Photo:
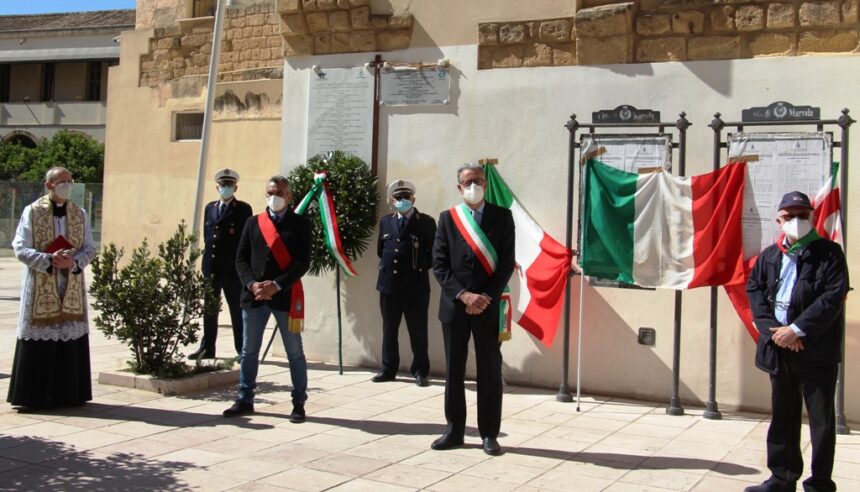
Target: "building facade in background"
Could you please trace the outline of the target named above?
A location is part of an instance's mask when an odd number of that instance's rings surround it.
[[[3,143],[17,143],[34,148],[38,139],[51,137],[61,129],[73,130],[88,134],[103,143],[107,112],[106,108],[108,67],[119,63],[119,48],[118,39],[122,30],[134,29],[135,11],[131,9],[93,12],[0,16],[0,137]]]
[[[820,107],[822,117],[837,118],[843,106],[860,113],[855,73],[860,73],[858,0],[642,0],[638,1],[576,0],[277,0],[253,2],[247,7],[226,12],[222,42],[204,201],[216,199],[212,174],[227,166],[243,176],[238,195],[258,212],[264,208],[264,181],[274,173],[286,173],[307,160],[310,79],[330,68],[362,67],[379,55],[391,64],[449,61],[450,91],[448,104],[436,106],[382,106],[379,111],[377,170],[380,184],[404,177],[416,182],[420,210],[435,215],[458,201],[456,189],[449,185],[459,164],[484,158],[499,158],[499,171],[522,203],[549,235],[564,241],[569,134],[563,126],[574,112],[586,123],[593,112],[626,104],[662,112],[662,119],[673,123],[682,111],[688,117],[686,174],[708,173],[712,166],[713,132],[707,125],[718,111],[727,122],[740,120],[742,109],[783,101]],[[210,3],[190,0],[138,0],[135,30],[122,33],[120,64],[110,68],[106,143],[104,241],[132,248],[145,237],[155,243],[169,236],[181,220],[191,223],[195,196],[200,133],[214,22]],[[638,291],[584,287],[582,391],[667,402],[671,393],[673,291]],[[753,367],[754,346],[725,296],[719,294],[717,400],[723,408],[769,409],[768,379]],[[367,254],[354,263],[360,275],[342,281],[344,313],[344,363],[377,368],[382,327],[373,288],[378,259]],[[683,293],[680,396],[685,405],[703,404],[708,392],[708,291],[700,289]],[[572,354],[571,381],[575,380],[575,344],[564,348],[561,335],[548,350],[518,328],[503,348],[505,381],[557,389],[565,350]],[[306,278],[306,354],[312,360],[337,361],[337,318],[334,274]],[[845,372],[853,377],[860,354],[860,305],[849,297]],[[441,326],[433,319],[429,328],[431,367],[444,367]],[[860,393],[846,384],[846,412],[850,420],[860,418]],[[657,341],[653,346],[637,344],[639,327],[654,327]],[[848,228],[848,258],[860,258],[857,229]],[[128,182],[148,191],[144,194],[128,193]],[[849,187],[860,187],[860,174],[852,172]],[[574,306],[579,298],[579,283],[572,288]],[[855,199],[848,216],[860,213]]]

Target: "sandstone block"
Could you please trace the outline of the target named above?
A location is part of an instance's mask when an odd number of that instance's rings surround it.
[[[795,43],[796,35],[792,33],[786,34],[767,33],[763,34],[758,34],[749,41],[749,48],[751,56],[784,56],[793,54],[795,47]]]
[[[328,22],[331,30],[337,32],[342,32],[351,30],[350,22],[349,17],[349,11],[339,10],[330,12]]]
[[[361,6],[365,6],[370,4],[370,0],[349,0],[350,5],[354,7]]]
[[[789,28],[795,26],[795,16],[794,5],[787,3],[776,3],[768,5],[767,18],[767,28],[772,29]]]
[[[478,46],[478,70],[493,69],[493,51],[494,47],[489,45],[483,46]]]
[[[326,32],[330,30],[328,14],[325,12],[313,12],[306,14],[305,19],[306,20],[309,32],[314,33]]]
[[[337,0],[337,7],[338,9],[349,10],[351,7],[349,0]]]
[[[334,32],[331,36],[331,49],[333,53],[341,53],[350,52],[349,33],[343,32]]]
[[[635,5],[633,1],[619,4],[579,9],[576,13],[574,19],[575,33],[578,38],[587,37],[604,37],[618,35],[626,35],[632,31],[632,18]]]
[[[683,34],[698,34],[702,32],[704,28],[704,13],[697,11],[689,10],[687,11],[676,12],[672,17],[672,28],[673,32]]]
[[[353,29],[369,29],[372,27],[370,19],[370,8],[366,6],[363,6],[350,10],[350,20]]]
[[[392,29],[411,29],[413,25],[414,19],[412,15],[407,15],[401,14],[391,16],[388,20],[388,27]]]
[[[230,20],[230,27],[235,28],[242,28],[246,26],[246,17],[242,16],[244,17],[237,17]]]
[[[555,44],[552,46],[553,50],[553,66],[569,66],[577,64],[576,53],[576,45],[573,43],[568,43],[566,44]]]
[[[631,53],[630,42],[628,36],[624,35],[622,36],[577,38],[576,49],[576,57],[579,65],[595,65],[629,63],[631,60]]]
[[[513,46],[499,46],[494,48],[493,53],[493,68],[510,68],[521,67],[523,63],[523,46],[517,45]]]
[[[840,24],[840,10],[837,0],[830,0],[821,2],[805,2],[801,4],[799,11],[799,20],[801,26],[828,26]]]
[[[379,50],[384,51],[388,51],[408,49],[411,41],[411,31],[407,30],[392,30],[390,31],[382,31],[377,33],[377,45]]]
[[[255,37],[259,37],[263,36],[263,30],[264,26],[257,26],[253,27],[252,35]]]
[[[858,9],[857,0],[845,0],[842,5],[842,23],[854,23],[858,22]]]
[[[550,45],[542,43],[530,43],[524,46],[523,55],[523,66],[529,67],[540,66],[551,66],[553,63],[552,55],[553,51]]]
[[[527,38],[528,30],[526,25],[521,23],[513,23],[511,24],[501,24],[499,31],[499,39],[502,44],[518,44],[523,42]]]
[[[368,30],[362,31],[354,31],[350,32],[349,42],[350,44],[350,50],[354,52],[367,52],[376,50],[376,41],[375,32]]]
[[[693,38],[689,40],[687,52],[689,60],[735,59],[740,57],[740,39],[736,36],[704,36]]]
[[[755,5],[742,5],[736,10],[735,17],[736,28],[740,31],[750,31],[761,30],[764,26],[764,11],[762,7]]]
[[[711,10],[710,15],[711,30],[718,32],[726,32],[735,30],[734,8],[730,6],[723,6]]]
[[[158,49],[153,52],[153,57],[154,61],[158,62],[164,60],[168,60],[171,58],[168,50],[166,49]]]
[[[495,45],[499,43],[499,25],[495,23],[480,23],[478,27],[478,42],[479,46]]]
[[[246,25],[251,26],[262,26],[266,21],[264,14],[254,14],[256,15],[251,15],[246,18]]]
[[[317,0],[317,7],[321,10],[333,10],[337,8],[337,0]]]
[[[388,29],[388,20],[390,16],[382,15],[371,15],[371,24],[374,29]]]
[[[307,12],[319,10],[318,6],[317,5],[317,0],[301,0],[302,6],[302,10]]]
[[[672,37],[668,38],[650,39],[641,40],[638,47],[637,54],[637,60],[641,62],[653,62],[682,61],[686,59],[686,40],[681,37]]]
[[[310,35],[292,35],[284,37],[284,56],[299,56],[312,54],[313,50],[313,41]]]
[[[671,18],[667,15],[642,15],[637,18],[637,32],[642,35],[657,35],[669,32],[671,28]]]
[[[301,11],[302,4],[302,0],[277,0],[277,11],[280,13],[293,13]]]
[[[850,52],[858,49],[858,33],[855,29],[848,31],[810,31],[801,33],[798,42],[798,53],[827,53]]]
[[[558,19],[541,22],[539,25],[539,40],[547,42],[569,42],[571,38],[572,22],[567,19]]]
[[[270,14],[266,14],[266,24],[273,25],[278,25],[280,22],[280,15],[276,13],[268,13]]]
[[[313,41],[313,54],[318,55],[323,54],[327,54],[331,53],[331,35],[328,33],[319,33],[312,35]]]

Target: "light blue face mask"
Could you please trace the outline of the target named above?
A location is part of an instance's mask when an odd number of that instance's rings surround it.
[[[227,200],[233,197],[235,191],[235,187],[231,186],[223,186],[219,188],[219,194],[222,199]]]
[[[404,214],[408,212],[412,209],[414,203],[410,200],[403,199],[395,201],[395,208],[399,213]]]

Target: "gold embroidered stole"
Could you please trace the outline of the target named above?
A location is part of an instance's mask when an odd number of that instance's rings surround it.
[[[44,326],[66,321],[85,321],[85,316],[83,275],[55,269],[50,273],[35,271],[35,287],[32,322],[33,326]],[[46,195],[33,202],[31,209],[34,248],[40,251],[45,251],[57,236],[50,197]],[[76,250],[83,246],[85,226],[83,211],[71,201],[66,201],[66,238]],[[57,275],[64,275],[68,278],[65,292],[61,299],[58,288]]]

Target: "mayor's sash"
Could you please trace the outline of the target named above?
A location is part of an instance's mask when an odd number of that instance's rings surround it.
[[[498,261],[498,256],[494,247],[480,226],[475,220],[469,208],[464,203],[449,209],[452,219],[457,229],[489,276],[495,272]],[[511,337],[510,327],[511,327],[512,310],[509,287],[506,287],[499,304],[499,341],[508,341]]]
[[[280,269],[284,272],[292,263],[292,257],[270,216],[265,212],[257,215],[257,221],[262,235],[265,241]],[[290,287],[290,296],[288,320],[288,330],[292,333],[301,333],[303,329],[304,308],[303,286],[300,278]]]

